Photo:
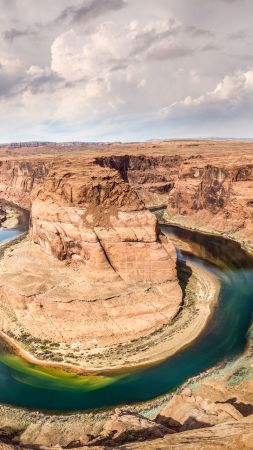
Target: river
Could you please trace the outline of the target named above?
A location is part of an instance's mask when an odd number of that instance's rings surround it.
[[[171,392],[191,377],[195,376],[221,362],[238,356],[243,352],[247,344],[247,334],[252,321],[253,307],[253,263],[251,257],[241,249],[240,245],[230,240],[172,227],[163,227],[165,233],[172,234],[181,240],[190,243],[193,252],[184,253],[178,248],[178,257],[185,261],[192,260],[216,276],[221,281],[221,289],[218,301],[205,329],[198,338],[187,347],[165,361],[151,367],[132,370],[127,372],[85,376],[75,375],[30,364],[18,357],[0,353],[0,403],[35,409],[54,411],[94,410],[127,404],[148,401],[164,394]],[[16,236],[14,230],[4,231],[0,230],[0,241],[10,239]]]

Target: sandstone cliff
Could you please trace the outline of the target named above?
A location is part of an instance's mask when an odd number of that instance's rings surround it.
[[[158,239],[158,232],[156,218],[146,208],[134,190],[119,175],[115,170],[102,168],[89,161],[80,164],[74,161],[68,161],[62,170],[56,163],[52,165],[42,187],[33,193],[33,198],[31,214],[31,239],[42,246],[49,253],[60,259],[79,261],[83,263],[85,268],[84,273],[88,279],[108,281],[112,279],[121,279],[127,282],[163,282],[175,279],[175,257],[172,246],[167,242],[162,243],[161,238]]]
[[[162,142],[152,146],[147,144],[141,147],[142,154],[132,150],[130,154],[108,155],[97,157],[96,161],[103,167],[115,168],[123,178],[128,181],[147,207],[167,206],[168,217],[179,215],[186,218],[185,224],[192,222],[197,226],[207,226],[211,231],[233,233],[236,238],[252,240],[253,198],[253,147],[252,143],[203,141],[197,142],[172,142]]]
[[[40,160],[32,160],[32,158],[28,160],[0,160],[0,198],[3,199],[8,200],[24,208],[30,209],[31,204],[30,195],[33,188],[42,183],[47,173],[47,166],[45,162]]]
[[[253,211],[252,207],[253,203],[253,166],[251,162],[243,162],[243,158],[239,158],[235,161],[230,161],[226,163],[223,161],[219,161],[212,163],[206,160],[202,161],[193,160],[190,165],[186,160],[182,165],[173,189],[170,193],[168,200],[168,213],[175,213],[191,217],[197,222],[207,224],[218,231],[237,232],[238,235],[249,239],[253,239],[252,227]]]
[[[168,206],[169,216],[179,214],[189,218],[199,224],[208,225],[213,229],[230,232],[235,232],[238,238],[252,237],[251,223],[253,214],[252,206],[253,202],[252,194],[253,178],[253,148],[252,143],[199,141],[173,141],[162,141],[157,143],[124,145],[100,145],[92,147],[92,154],[85,154],[89,146],[80,146],[80,154],[73,158],[66,155],[59,155],[57,161],[63,168],[66,164],[73,164],[74,158],[77,165],[91,165],[86,169],[99,173],[99,168],[119,174],[120,178],[128,185],[138,194],[139,199],[143,201],[146,207]],[[43,156],[33,154],[38,153],[38,149],[28,149],[33,156],[22,158],[1,159],[0,164],[0,197],[13,201],[25,207],[30,207],[30,192],[41,186],[50,169],[54,165],[56,160],[54,155],[55,149],[46,147],[43,151],[48,152]],[[63,195],[68,196],[68,186],[65,174]],[[62,153],[71,151],[71,148],[66,150],[62,149]],[[21,155],[24,150],[19,150]]]
[[[10,312],[3,314],[2,329],[13,334],[22,341],[23,334],[27,333],[35,339],[43,339],[46,330],[48,339],[74,346],[77,341],[81,351],[96,346],[102,347],[144,336],[168,323],[177,313],[182,301],[182,294],[177,278],[175,248],[160,232],[154,215],[147,211],[143,202],[133,188],[115,169],[102,167],[92,157],[69,157],[63,156],[58,159],[48,157],[42,162],[38,159],[5,162],[2,166],[3,197],[24,206],[31,206],[30,229],[30,239],[33,243],[22,243],[10,252],[2,263],[0,279],[2,308]],[[85,366],[85,355],[79,355],[78,362]],[[10,307],[15,314],[15,321],[11,319]]]
[[[111,346],[145,336],[166,324],[177,314],[181,303],[181,294],[175,270],[176,258],[174,247],[161,236],[155,217],[144,208],[166,206],[168,218],[184,217],[186,225],[206,226],[206,229],[233,234],[236,238],[252,242],[253,196],[253,152],[251,143],[171,142],[99,147],[98,154],[60,155],[57,159],[51,156],[52,148],[42,160],[39,156],[2,160],[0,170],[0,196],[31,210],[30,242],[21,243],[6,252],[5,258],[1,263],[0,287],[1,324],[3,330],[21,342],[27,336],[38,345],[45,335],[51,343],[60,343],[59,361],[70,362],[64,346],[73,353],[77,348],[73,362],[87,368],[87,351],[106,347],[110,350],[101,365],[109,365]],[[214,397],[185,391],[173,397],[153,421],[132,412],[117,410],[98,435],[83,440],[64,443],[72,448],[136,448],[173,449],[252,448],[252,405],[246,405],[251,412],[242,418],[240,398],[234,400],[233,395],[241,389],[247,402],[251,401],[252,381],[230,388],[226,397],[222,393],[220,379],[216,378],[217,392]],[[48,445],[56,429],[47,416],[42,429],[38,430],[36,445]],[[34,438],[34,427],[21,436],[27,449]],[[2,448],[9,448],[8,439],[3,438]],[[67,423],[64,439],[68,434]],[[252,364],[250,355],[247,364]],[[12,447],[18,440],[14,438]]]

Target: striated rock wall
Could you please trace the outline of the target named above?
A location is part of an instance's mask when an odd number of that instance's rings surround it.
[[[60,259],[84,263],[87,279],[107,281],[111,279],[120,278],[127,282],[164,282],[175,278],[175,253],[171,244],[166,241],[164,237],[159,237],[156,218],[147,210],[135,191],[122,179],[117,171],[97,166],[91,161],[82,162],[68,161],[63,168],[56,163],[52,164],[44,184],[33,192],[32,199],[30,238],[51,254]]]
[[[46,162],[39,160],[14,160],[10,159],[8,160],[0,160],[0,198],[10,201],[24,208],[30,209],[31,205],[31,201],[30,197],[32,189],[43,183],[45,177],[46,177],[48,170]]]
[[[78,344],[81,352],[78,357],[73,356],[73,362],[86,367],[85,350],[98,346],[102,348],[144,336],[160,328],[174,318],[182,304],[182,294],[177,277],[175,247],[159,231],[156,217],[148,211],[136,192],[115,169],[98,165],[92,157],[75,156],[43,159],[43,163],[37,158],[27,162],[29,170],[19,172],[18,182],[10,184],[11,188],[7,189],[8,177],[20,162],[12,160],[10,170],[0,174],[5,184],[3,195],[18,204],[31,206],[29,242],[21,243],[1,261],[2,267],[0,278],[0,307],[2,311],[2,330],[20,340],[23,332],[37,339],[43,339],[46,331],[47,338],[66,346]],[[60,360],[69,360],[67,354],[74,355],[64,348]],[[15,322],[5,311],[11,309],[15,314]],[[39,167],[45,167],[40,177],[35,176]],[[30,185],[28,179],[34,180]]]
[[[104,146],[104,155],[99,146],[93,157],[82,154],[75,157],[60,154],[57,160],[59,166],[66,167],[66,173],[61,173],[64,178],[61,182],[62,190],[61,196],[67,200],[73,188],[69,184],[76,183],[77,177],[87,177],[82,181],[91,184],[88,180],[90,175],[93,185],[90,189],[83,190],[83,199],[85,195],[92,196],[104,207],[106,199],[103,199],[103,192],[109,192],[112,204],[118,194],[117,189],[109,187],[109,179],[105,190],[105,182],[100,186],[93,178],[93,172],[99,177],[107,173],[112,182],[119,183],[121,190],[123,185],[129,189],[129,193],[124,192],[125,206],[133,203],[133,193],[137,193],[139,199],[148,207],[163,205],[168,205],[168,213],[186,216],[200,224],[206,224],[214,229],[229,231],[237,231],[237,236],[242,238],[246,237],[253,238],[251,227],[253,212],[253,146],[249,143],[223,142],[172,142],[152,144],[134,144],[130,146],[125,145],[108,147]],[[52,167],[51,175],[46,180],[53,179],[53,170],[57,176],[62,177],[56,163],[56,157],[52,155],[42,156],[38,155],[24,158],[4,160],[0,160],[0,197],[12,201],[29,208],[31,192],[37,191],[44,181]],[[76,177],[75,182],[72,174],[68,184],[67,166],[74,168],[75,163],[80,170]],[[73,198],[72,206],[76,203],[80,205],[80,199]],[[122,212],[124,205],[117,204]]]
[[[142,148],[142,154],[131,153],[127,155],[107,155],[96,159],[97,163],[104,167],[110,167],[116,169],[123,179],[127,180],[148,207],[152,206],[167,205],[167,211],[169,215],[179,214],[186,217],[197,226],[205,226],[211,230],[236,234],[236,238],[252,240],[253,236],[252,224],[253,214],[253,143],[231,142],[204,142],[172,142],[159,142],[151,150],[148,145]]]
[[[181,167],[173,189],[169,194],[167,210],[169,214],[174,213],[183,215],[193,219],[201,225],[204,224],[218,231],[232,232],[237,234],[238,237],[253,239],[252,221],[253,219],[253,163],[243,163],[239,159],[233,163],[227,162],[225,156],[222,161],[212,164],[205,161],[198,165],[191,165],[186,161]]]
[[[178,175],[178,171],[182,161],[181,155],[166,155],[166,153],[162,155],[152,156],[152,154],[120,155],[113,155],[96,158],[96,163],[103,167],[108,167],[117,170],[123,179],[128,182],[137,193],[141,199],[145,202],[146,206],[152,206],[166,204],[169,193],[173,187]]]
[[[99,157],[95,161],[103,167],[110,167],[116,169],[124,180],[127,180],[143,201],[147,207],[157,207],[161,205],[167,206],[168,216],[179,215],[187,217],[198,226],[206,226],[213,230],[235,234],[238,239],[253,239],[252,221],[253,217],[253,147],[251,143],[229,142],[203,142],[196,143],[182,142],[171,142],[158,144],[156,150],[151,154],[150,150],[140,154],[114,155]]]

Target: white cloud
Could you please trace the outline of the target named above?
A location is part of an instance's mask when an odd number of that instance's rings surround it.
[[[136,92],[136,108],[139,109],[141,103],[138,98],[138,91],[148,88],[148,79],[150,64],[150,50],[155,51],[154,42],[157,46],[167,37],[166,33],[174,27],[176,22],[172,20],[159,20],[146,23],[144,27],[137,21],[132,21],[121,30],[111,22],[105,22],[99,25],[88,35],[76,31],[72,29],[58,36],[53,43],[51,49],[51,70],[68,83],[71,83],[71,87],[66,87],[64,97],[66,99],[71,91],[71,108],[66,110],[66,116],[71,109],[72,117],[77,117],[89,107],[89,116],[100,109],[101,113],[108,108],[108,114],[112,110],[116,111],[118,107],[125,106],[130,93]],[[62,112],[65,99],[60,102]],[[77,108],[74,112],[72,107]],[[88,102],[92,98],[92,103]]]
[[[106,134],[106,128],[111,138],[129,135],[136,137],[169,137],[177,132],[181,125],[185,136],[193,131],[188,122],[193,118],[199,128],[205,122],[207,130],[213,124],[217,125],[216,117],[239,119],[244,113],[244,123],[251,127],[252,120],[253,86],[251,48],[253,2],[249,0],[239,1],[226,0],[211,2],[180,0],[102,0],[45,0],[41,2],[25,0],[26,8],[25,15],[22,2],[15,0],[2,0],[0,47],[0,139],[17,140],[19,135],[30,137],[39,131],[65,137],[70,134],[85,138],[95,132],[94,137]],[[103,123],[103,134],[98,131]]]
[[[215,110],[218,115],[227,115],[235,112],[244,105],[253,104],[253,70],[249,70],[245,72],[239,71],[231,75],[226,75],[221,82],[219,82],[213,90],[195,98],[189,95],[185,97],[183,101],[175,102],[168,106],[161,109],[160,112],[163,116],[173,116],[177,115],[182,116],[189,116],[190,114],[203,113],[207,114],[209,110],[213,113]]]

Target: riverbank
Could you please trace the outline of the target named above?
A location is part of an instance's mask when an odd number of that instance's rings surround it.
[[[17,229],[21,232],[27,232],[29,227],[29,223],[30,213],[28,210],[24,209],[13,203],[2,199],[0,199],[0,207],[1,215],[0,226],[4,229]]]
[[[54,445],[59,444],[65,446],[75,439],[81,439],[84,434],[89,433],[92,429],[92,434],[98,435],[103,425],[110,415],[110,411],[92,414],[74,414],[66,416],[60,415],[52,415],[40,413],[35,413],[19,410],[15,408],[1,407],[3,416],[10,423],[15,423],[23,427],[21,442],[27,444],[31,442],[41,445]],[[221,371],[221,364],[219,366],[187,382],[188,386],[191,382],[191,388],[198,393],[200,389],[200,383],[203,394],[208,392],[207,398],[215,397],[214,400],[225,401],[231,397],[235,391],[233,386],[223,394],[221,390],[215,390],[214,383],[209,383],[209,389],[206,387],[203,391],[203,384],[207,386],[210,379],[209,372],[214,373]],[[168,394],[163,398],[157,399],[138,406],[131,406],[131,411],[140,412],[147,417],[155,417],[159,412],[165,406],[169,399]],[[238,398],[243,399],[243,391]],[[216,381],[218,387],[220,381]],[[181,392],[182,388],[177,391]],[[207,384],[204,380],[207,379]]]
[[[243,249],[249,254],[253,255],[253,240],[246,240],[240,236],[239,230],[229,230],[231,231],[222,230],[222,231],[215,228],[206,223],[201,223],[198,221],[194,220],[194,217],[184,215],[168,213],[165,209],[156,209],[155,213],[161,225],[170,225],[177,226],[184,229],[198,232],[202,233],[206,235],[222,237],[232,240],[240,244]]]
[[[153,332],[129,342],[102,348],[98,347],[86,349],[80,354],[80,344],[77,350],[75,344],[71,347],[63,343],[55,345],[52,338],[46,343],[42,340],[27,334],[23,324],[17,316],[13,317],[13,311],[2,299],[1,306],[1,314],[4,325],[8,330],[1,333],[2,338],[11,352],[21,357],[26,361],[41,367],[47,367],[82,374],[94,374],[133,369],[156,364],[169,357],[191,343],[204,329],[211,314],[212,306],[217,300],[220,286],[218,280],[204,269],[192,263],[182,269],[186,285],[183,305],[177,313],[161,327]],[[15,264],[9,264],[10,257],[8,252],[1,263],[8,270],[9,284],[15,277]],[[26,251],[27,245],[34,245],[24,242],[19,245],[19,254]],[[52,260],[53,264],[61,266],[61,270],[67,271],[59,262]],[[26,284],[26,295],[33,294]],[[15,283],[12,288],[8,286],[8,291],[15,289]],[[3,281],[6,287],[6,277],[3,275]],[[3,297],[6,288],[1,288]],[[16,304],[20,304],[21,300],[17,298]],[[46,256],[38,249],[42,254],[37,256],[45,257]],[[62,361],[55,361],[56,356]],[[13,253],[11,248],[11,255],[13,261]],[[70,362],[70,352],[72,352],[72,357]],[[57,271],[56,266],[53,271]]]

